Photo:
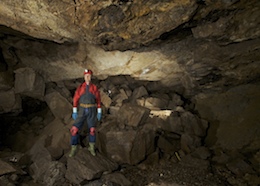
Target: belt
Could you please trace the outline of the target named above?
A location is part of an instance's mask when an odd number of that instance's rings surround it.
[[[96,104],[86,104],[80,103],[80,107],[86,108],[95,107],[96,107]]]

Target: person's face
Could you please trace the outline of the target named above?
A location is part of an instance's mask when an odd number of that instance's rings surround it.
[[[85,74],[84,77],[86,83],[92,82],[91,81],[91,75],[89,74]]]

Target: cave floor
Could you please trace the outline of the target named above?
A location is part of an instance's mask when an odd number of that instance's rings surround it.
[[[199,168],[191,167],[178,163],[168,162],[164,162],[145,169],[135,166],[125,168],[122,172],[125,176],[128,179],[136,186],[225,186],[230,185],[226,182],[224,177],[220,176],[220,174],[214,174],[212,170],[204,170]]]

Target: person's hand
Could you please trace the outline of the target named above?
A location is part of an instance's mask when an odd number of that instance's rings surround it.
[[[102,110],[103,109],[99,108],[97,110],[97,117],[98,121],[100,121],[102,116]]]
[[[75,121],[76,120],[78,115],[77,112],[77,107],[73,107],[73,110],[72,117]]]

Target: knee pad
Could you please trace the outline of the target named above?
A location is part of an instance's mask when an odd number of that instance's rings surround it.
[[[90,130],[90,135],[94,136],[95,134],[95,127],[91,127]]]
[[[72,127],[70,130],[72,136],[76,136],[79,129],[77,127],[73,126]]]

